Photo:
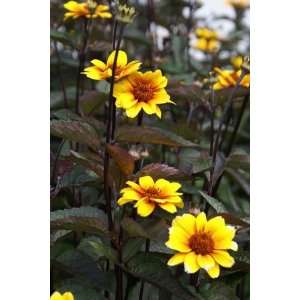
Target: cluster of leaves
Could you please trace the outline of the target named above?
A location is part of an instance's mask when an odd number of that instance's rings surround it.
[[[122,271],[124,299],[140,299],[142,285],[143,299],[185,299],[222,300],[249,299],[249,107],[243,113],[232,149],[227,151],[238,120],[243,103],[249,91],[241,88],[236,91],[231,111],[231,117],[222,128],[220,150],[217,155],[214,167],[210,146],[212,132],[217,132],[226,102],[232,93],[231,89],[216,91],[214,95],[215,111],[211,111],[211,90],[203,83],[214,66],[228,66],[230,57],[236,53],[236,45],[241,38],[248,40],[247,30],[240,15],[227,21],[233,22],[235,28],[224,43],[219,53],[202,61],[195,60],[189,54],[189,41],[187,37],[199,20],[190,16],[186,18],[182,12],[187,9],[198,10],[194,1],[175,0],[149,1],[145,4],[136,1],[135,5],[138,15],[133,23],[126,27],[122,46],[131,58],[138,58],[150,69],[155,66],[161,69],[169,80],[167,89],[176,106],[164,107],[163,120],[144,116],[143,125],[138,127],[135,120],[130,120],[121,112],[117,111],[117,128],[114,143],[109,145],[105,143],[105,126],[107,119],[109,84],[105,82],[96,82],[83,78],[80,85],[79,114],[75,113],[77,59],[83,33],[80,21],[63,22],[63,1],[51,0],[51,220],[51,289],[62,291],[72,291],[77,300],[112,299],[116,293],[115,265]],[[179,181],[183,187],[185,207],[180,212],[204,210],[210,215],[222,215],[228,223],[237,226],[239,250],[235,257],[236,263],[232,269],[222,272],[221,277],[213,281],[200,271],[197,285],[192,285],[190,276],[180,267],[170,269],[166,264],[171,252],[165,245],[172,216],[158,210],[148,219],[136,217],[133,206],[119,207],[116,202],[120,191],[127,179],[134,180],[143,175]],[[90,29],[86,58],[86,62],[94,58],[105,59],[111,51],[112,21],[96,21]],[[111,157],[108,182],[113,193],[112,210],[116,226],[114,232],[109,232],[104,190],[104,168],[105,148]],[[164,27],[170,33],[159,48],[156,39],[149,29],[150,24]],[[213,194],[209,195],[206,188],[212,177]],[[150,240],[150,249],[145,252],[145,243]]]

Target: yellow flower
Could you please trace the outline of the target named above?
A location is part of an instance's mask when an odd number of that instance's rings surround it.
[[[201,268],[207,271],[207,272],[211,278],[217,278],[220,273],[220,266],[227,268],[233,267],[234,262],[234,258],[230,256],[227,250],[231,249],[232,250],[237,251],[238,247],[237,243],[233,241],[235,234],[235,229],[231,226],[226,225],[222,216],[217,216],[207,221],[206,214],[203,212],[196,216],[189,214],[183,214],[182,216],[178,216],[172,221],[172,225],[169,231],[169,239],[166,243],[167,247],[179,252],[170,258],[167,264],[173,266],[183,263],[186,273],[195,273]]]
[[[121,206],[127,203],[136,201],[135,207],[137,207],[137,212],[139,216],[145,217],[149,216],[154,210],[157,205],[164,210],[170,213],[174,213],[177,211],[177,207],[181,209],[184,205],[183,201],[181,198],[182,193],[177,192],[181,185],[176,182],[170,182],[164,179],[158,179],[155,183],[151,176],[145,176],[139,178],[139,184],[131,181],[127,181],[126,184],[130,187],[123,188],[121,191],[122,196],[118,200],[118,204]]]
[[[213,88],[214,90],[218,90],[222,89],[236,86],[238,82],[241,75],[241,69],[239,70],[222,70],[219,68],[214,68],[215,72],[218,74],[217,81],[214,85]],[[250,74],[246,74],[243,78],[240,83],[240,86],[242,86],[246,88],[249,88],[250,84]]]
[[[243,57],[241,56],[236,56],[231,58],[231,63],[235,69],[239,70],[240,69],[241,69],[243,62]]]
[[[234,7],[235,8],[245,8],[249,7],[249,0],[225,0],[225,3]]]
[[[94,65],[84,69],[84,72],[81,73],[84,74],[89,78],[95,80],[104,80],[112,76],[112,72],[113,64],[115,56],[115,50],[109,56],[106,63],[97,59],[92,60],[91,63]],[[137,71],[142,63],[137,60],[134,60],[128,63],[127,62],[127,55],[123,50],[119,50],[116,64],[115,75],[115,80],[118,80],[123,77],[127,76],[132,73]]]
[[[176,104],[170,100],[170,96],[165,89],[168,81],[166,77],[162,75],[160,70],[153,71],[155,72],[149,71],[144,73],[136,72],[132,74],[126,78],[116,84],[114,88],[114,96],[116,99],[116,107],[125,109],[128,117],[133,118],[137,116],[139,112],[143,109],[148,115],[155,114],[161,119],[161,111],[158,105],[167,103],[171,103]]]
[[[70,12],[65,12],[64,18],[65,20],[69,18],[71,18],[75,19],[80,17],[91,18],[98,18],[96,17],[105,18],[110,18],[113,16],[112,15],[109,11],[109,7],[106,5],[97,5],[97,3],[93,1],[89,0],[88,1],[80,3],[79,3],[75,1],[68,1],[68,2],[64,4],[64,8]]]
[[[74,300],[74,297],[71,292],[66,292],[62,295],[58,292],[54,292],[51,297],[50,300]]]
[[[211,53],[216,51],[219,47],[219,36],[218,36],[217,32],[211,30],[207,28],[199,28],[197,29],[196,29],[195,33],[198,39],[197,40],[194,46],[196,48],[201,50],[205,52]]]

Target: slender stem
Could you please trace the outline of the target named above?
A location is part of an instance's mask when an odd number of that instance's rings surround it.
[[[234,97],[238,88],[240,84],[245,75],[245,71],[243,69],[241,75],[241,76],[233,89],[225,106],[223,115],[222,116],[219,125],[213,149],[212,160],[213,166],[212,170],[211,175],[213,175],[214,169],[215,171],[217,153],[219,148],[219,142],[222,130],[223,125],[226,119],[231,107],[233,103]],[[214,176],[210,176],[209,189],[208,194],[212,196],[213,188],[213,177]]]
[[[80,112],[79,97],[80,93],[81,75],[82,70],[84,67],[86,53],[86,49],[89,35],[89,31],[88,28],[89,22],[85,17],[83,27],[84,27],[83,38],[83,40],[81,48],[79,52],[79,65],[77,73],[76,88],[75,107],[75,111],[78,115]]]
[[[225,141],[229,126],[230,122],[231,118],[232,120],[233,111],[233,107],[231,106],[227,117],[225,123],[225,128],[223,133],[221,139],[219,147],[220,151],[221,150],[224,142]]]
[[[139,300],[143,300],[144,285],[144,281],[142,281],[141,284],[139,296]],[[150,248],[150,239],[146,239],[145,249],[145,253],[148,253]]]
[[[59,158],[61,151],[65,142],[65,140],[63,140],[58,147],[55,158],[53,165],[52,173],[50,183],[51,181],[51,185],[54,185],[56,169],[57,169],[58,158]]]
[[[54,41],[54,47],[57,59],[58,64],[57,65],[57,71],[59,79],[60,82],[63,95],[64,103],[64,108],[68,109],[68,104],[66,92],[65,86],[61,70],[61,60],[59,52],[57,47],[57,43],[58,42]]]

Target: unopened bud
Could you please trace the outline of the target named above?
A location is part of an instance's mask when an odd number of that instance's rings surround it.
[[[120,4],[119,1],[116,1],[116,19],[121,22],[128,23],[132,23],[134,18],[136,15],[136,11],[134,7],[131,7],[125,4]]]

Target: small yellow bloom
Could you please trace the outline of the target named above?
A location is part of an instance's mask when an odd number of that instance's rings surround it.
[[[199,28],[197,29],[196,29],[195,33],[198,39],[197,40],[194,46],[196,48],[208,53],[212,53],[218,50],[220,44],[219,42],[219,38],[218,33],[207,28]]]
[[[234,56],[236,57],[232,57],[230,61],[234,68],[238,70],[241,69],[243,62],[243,57],[241,56]]]
[[[168,81],[166,77],[162,75],[160,70],[153,71],[155,72],[149,71],[144,73],[136,72],[132,74],[126,78],[116,84],[114,88],[114,96],[116,99],[116,105],[118,108],[122,108],[126,110],[126,113],[129,118],[133,118],[137,116],[139,112],[143,109],[148,115],[155,114],[161,119],[161,111],[158,105],[168,103],[175,103],[170,100],[170,96],[165,89]]]
[[[240,78],[242,72],[240,68],[240,70],[222,70],[219,68],[214,68],[214,71],[218,74],[217,81],[213,86],[213,90],[218,90],[222,89],[236,86]],[[241,84],[239,85],[244,87],[249,88],[250,84],[250,74],[246,74],[243,78],[240,83]]]
[[[58,292],[54,292],[51,297],[50,300],[74,300],[74,297],[72,293],[70,292],[66,292],[62,295]]]
[[[172,221],[172,225],[169,230],[169,239],[166,243],[167,247],[179,252],[170,258],[167,264],[173,266],[183,263],[186,273],[195,273],[201,268],[207,271],[207,272],[211,278],[217,278],[220,273],[220,266],[227,268],[233,267],[234,262],[234,258],[230,256],[227,250],[231,249],[232,250],[237,251],[238,247],[237,243],[233,241],[235,234],[235,229],[231,226],[226,225],[222,216],[217,216],[207,221],[206,214],[203,212],[196,216],[189,214],[183,214],[182,216],[178,216]]]
[[[64,18],[65,20],[69,18],[71,18],[75,19],[80,17],[91,18],[98,18],[96,17],[105,18],[110,18],[113,16],[112,15],[109,11],[109,7],[106,5],[97,5],[97,3],[93,1],[89,0],[88,1],[80,3],[79,3],[75,1],[68,1],[68,2],[64,4],[64,8],[69,11],[65,13]]]
[[[177,192],[181,185],[176,182],[170,182],[164,179],[158,179],[155,183],[150,176],[139,177],[139,184],[131,181],[127,181],[126,184],[130,187],[123,188],[121,191],[122,196],[118,200],[118,204],[121,206],[127,203],[136,201],[135,207],[137,207],[137,212],[139,216],[145,217],[149,216],[154,210],[156,206],[158,206],[163,209],[170,213],[174,213],[177,211],[177,207],[181,209],[184,205],[183,201],[181,197],[182,193]]]
[[[84,69],[84,72],[81,73],[84,74],[89,78],[95,80],[104,80],[112,76],[112,72],[113,64],[115,56],[115,50],[109,56],[106,63],[97,59],[92,60],[91,63],[94,65]],[[127,62],[127,55],[123,50],[119,50],[116,64],[115,75],[115,80],[119,80],[123,77],[127,76],[134,72],[138,70],[141,64],[138,60],[134,60],[128,63]]]
[[[235,8],[240,8],[240,9],[249,7],[249,0],[225,0],[225,3],[234,7]]]

